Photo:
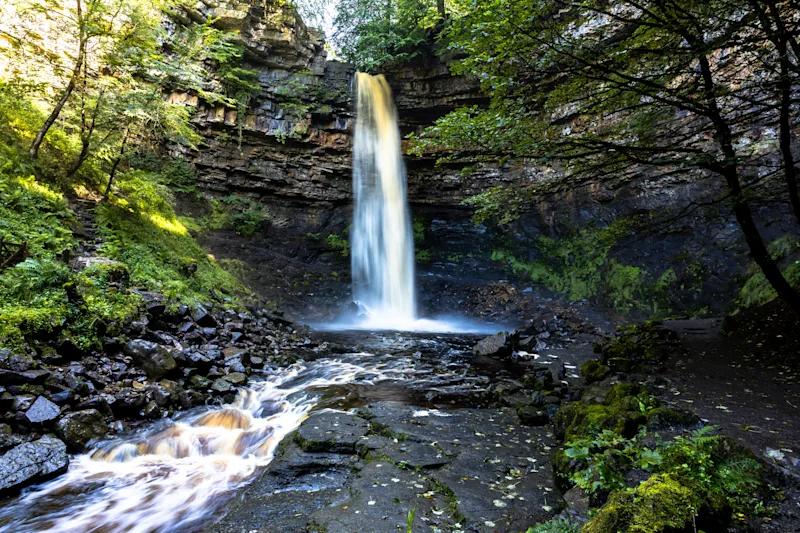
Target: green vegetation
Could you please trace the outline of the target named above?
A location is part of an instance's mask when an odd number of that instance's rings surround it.
[[[554,421],[557,436],[566,442],[554,455],[553,467],[557,485],[564,491],[575,485],[601,505],[581,531],[593,533],[606,533],[610,531],[668,532],[696,527],[700,530],[715,531],[724,529],[733,516],[740,519],[769,512],[767,487],[761,476],[761,466],[750,451],[737,445],[729,438],[713,434],[714,428],[709,426],[663,441],[657,431],[668,428],[688,428],[700,422],[693,414],[667,407],[639,385],[623,384],[612,387],[601,404],[584,400],[561,406]],[[649,477],[639,485],[630,486],[628,476],[633,470]]]
[[[173,211],[171,191],[196,194],[194,171],[183,159],[163,158],[152,146],[165,140],[190,144],[198,138],[189,125],[187,108],[167,103],[160,95],[160,84],[184,82],[195,89],[205,73],[197,64],[230,38],[204,24],[171,36],[172,54],[163,56],[156,41],[162,30],[160,13],[150,9],[158,4],[129,2],[121,8],[131,20],[106,20],[105,3],[88,2],[82,25],[98,17],[113,28],[128,31],[128,41],[105,40],[92,58],[99,70],[110,69],[108,81],[104,74],[73,87],[74,95],[57,113],[57,119],[46,129],[34,156],[28,151],[49,115],[47,84],[31,79],[24,81],[14,69],[0,81],[0,236],[6,242],[27,244],[27,259],[0,272],[0,347],[21,351],[24,344],[40,348],[51,342],[67,342],[82,350],[99,349],[104,339],[118,334],[141,313],[143,302],[139,289],[162,291],[170,304],[204,302],[214,294],[231,295],[233,305],[245,289],[198,246]],[[103,244],[97,256],[73,268],[67,264],[78,245],[79,224],[68,206],[66,194],[99,198],[105,192],[106,199],[96,204],[96,221]],[[14,68],[45,68],[59,56],[21,54],[29,43],[20,43],[8,53],[21,55]],[[246,230],[253,225],[247,215],[238,223]],[[132,75],[143,67],[154,77]],[[135,18],[155,16],[151,21]]]
[[[242,294],[245,290],[231,275],[226,272],[193,240],[185,226],[177,219],[170,203],[171,196],[158,177],[144,171],[134,171],[119,178],[118,183],[118,193],[112,196],[98,208],[98,223],[105,242],[100,252],[105,256],[120,261],[129,268],[133,284],[162,292],[175,302],[195,303],[207,300],[212,290],[228,295]]]
[[[200,219],[197,223],[203,230],[213,230],[232,229],[240,236],[251,237],[255,235],[263,222],[268,219],[268,214],[265,208],[250,199],[234,195],[230,195],[217,199],[210,199],[209,204],[209,213]]]
[[[350,253],[350,247],[349,242],[346,238],[334,233],[330,233],[327,237],[325,241],[326,247],[330,250],[337,251],[341,257],[348,257]]]
[[[579,525],[570,523],[567,519],[554,519],[528,529],[525,533],[578,533],[581,529]]]
[[[344,0],[337,3],[337,15],[334,21],[335,32],[333,36],[333,43],[338,52],[345,60],[356,64],[359,69],[368,71],[390,62],[403,62],[408,61],[422,54],[426,47],[432,44],[443,25],[448,12],[454,9],[461,9],[460,2],[440,0],[399,0],[395,2],[384,2],[376,0]]]
[[[789,263],[783,271],[785,279],[793,286],[800,289],[800,242],[795,235],[787,235],[772,242],[768,248],[773,259],[777,262]],[[773,300],[778,296],[776,292],[759,269],[754,263],[750,268],[749,275],[742,288],[737,299],[737,303],[742,309],[765,304]]]
[[[642,268],[625,264],[612,256],[612,250],[619,240],[628,235],[635,220],[621,219],[607,227],[598,229],[585,229],[559,239],[542,235],[537,237],[535,244],[538,259],[532,262],[519,260],[504,250],[495,250],[492,254],[492,260],[505,262],[516,275],[524,275],[573,301],[595,298],[625,312],[636,310],[645,311],[656,315],[668,312],[669,292],[675,277],[674,271],[668,270],[653,281]]]
[[[648,364],[651,365],[662,361],[666,355],[665,347],[669,342],[669,332],[659,327],[660,323],[652,320],[641,324],[634,324],[618,327],[615,336],[601,344],[595,344],[595,352],[602,354],[601,364],[616,372],[629,372]]]

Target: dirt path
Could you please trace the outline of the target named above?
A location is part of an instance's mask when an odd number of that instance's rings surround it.
[[[666,383],[660,390],[663,398],[684,406],[711,424],[718,425],[721,431],[776,466],[776,472],[786,486],[786,500],[767,530],[785,533],[800,531],[800,416],[800,374],[794,361],[786,358],[787,354],[800,354],[794,350],[799,329],[775,316],[778,324],[771,324],[756,333],[744,331],[729,335],[723,334],[721,319],[670,321],[665,326],[678,333],[684,352],[673,357],[664,376]]]

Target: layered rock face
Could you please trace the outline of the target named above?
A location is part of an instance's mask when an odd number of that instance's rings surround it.
[[[235,235],[209,236],[205,243],[216,255],[244,260],[261,272],[247,280],[266,292],[297,286],[298,275],[307,286],[310,274],[317,284],[333,271],[336,290],[315,290],[310,300],[332,297],[347,301],[346,273],[350,261],[323,246],[328,234],[345,235],[350,222],[351,186],[351,153],[354,118],[352,92],[353,66],[327,60],[322,33],[308,28],[290,7],[269,2],[205,0],[191,17],[199,20],[214,16],[222,27],[237,31],[245,48],[244,67],[259,71],[260,92],[252,97],[243,118],[235,110],[210,106],[194,97],[176,94],[170,97],[197,106],[195,121],[204,136],[206,148],[188,155],[196,167],[200,189],[210,196],[238,195],[248,197],[267,207],[269,223],[256,240],[236,240]],[[472,209],[460,205],[464,199],[498,185],[534,185],[554,172],[531,162],[490,163],[465,160],[436,166],[436,154],[407,158],[409,196],[413,215],[424,232],[416,247],[434,258],[419,266],[432,293],[453,292],[453,283],[479,284],[508,276],[501,265],[489,259],[501,238],[501,231],[471,224]],[[598,183],[557,193],[538,203],[511,230],[515,254],[523,260],[536,259],[530,245],[541,233],[556,235],[593,225],[604,226],[623,216],[665,211],[719,195],[720,181],[665,176],[617,185]],[[692,295],[686,305],[721,309],[736,291],[736,280],[747,265],[746,250],[728,212],[716,211],[675,223],[666,237],[635,237],[618,251],[623,260],[646,268],[656,276],[671,268],[686,269],[695,256],[704,255],[708,278],[694,292],[727,295],[713,300]],[[450,75],[446,58],[432,54],[408,64],[387,67],[385,73],[395,95],[403,135],[419,130],[456,107],[487,104],[475,80]],[[771,207],[761,214],[774,221],[786,218]],[[780,235],[785,229],[782,222],[767,230],[767,238]],[[309,300],[309,290],[299,289],[295,298]],[[282,272],[280,280],[262,271]]]

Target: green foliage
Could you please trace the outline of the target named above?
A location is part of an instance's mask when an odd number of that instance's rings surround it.
[[[142,303],[141,297],[128,291],[124,285],[128,274],[119,266],[96,265],[76,274],[63,264],[49,259],[40,260],[31,258],[0,274],[0,347],[15,349],[23,342],[37,343],[45,340],[44,335],[51,334],[70,340],[78,347],[84,349],[100,348],[102,335],[114,335],[120,332],[123,325],[139,314]]]
[[[338,3],[336,17],[334,21],[335,32],[333,36],[334,45],[345,60],[354,63],[360,70],[373,70],[388,62],[402,62],[410,60],[421,54],[425,47],[433,42],[434,30],[442,18],[438,12],[436,0],[398,0],[391,2],[376,0],[343,0]],[[447,1],[447,7],[453,7],[454,2]]]
[[[176,217],[171,205],[169,191],[159,183],[159,177],[143,171],[134,171],[119,177],[119,194],[115,195],[98,209],[98,222],[104,241],[101,252],[106,256],[121,262],[128,267],[133,284],[162,292],[174,302],[193,303],[207,301],[212,290],[235,297],[245,291],[240,283],[217,264],[192,238],[185,227]],[[186,266],[197,264],[196,272]]]
[[[346,238],[334,233],[330,233],[327,237],[325,241],[327,248],[331,250],[336,251],[343,257],[348,257],[350,252],[349,242]]]
[[[416,508],[409,510],[407,514],[407,533],[413,533],[413,524],[416,514]]]
[[[412,224],[413,235],[413,239],[415,243],[420,243],[424,241],[425,237],[425,224],[424,220],[420,218],[414,217]]]
[[[428,249],[417,249],[415,252],[415,258],[417,262],[425,263],[430,262],[432,258],[432,252]]]
[[[600,490],[606,491],[626,488],[625,473],[635,467],[648,471],[652,471],[663,463],[663,458],[659,450],[651,450],[639,444],[636,437],[628,439],[611,430],[604,430],[596,436],[568,442],[565,446],[565,455],[572,460],[582,463],[585,467],[574,472],[570,477],[570,481],[590,495]]]
[[[774,260],[788,263],[783,272],[784,276],[793,287],[800,288],[800,242],[795,235],[786,235],[770,243],[768,247],[770,253]],[[747,308],[765,304],[775,299],[777,294],[757,266],[752,265],[749,272],[749,276],[745,282],[737,298],[737,305],[742,308]]]
[[[530,528],[525,533],[579,533],[580,529],[580,525],[573,524],[566,519],[561,518],[557,518]]]
[[[36,257],[51,258],[65,250],[72,249],[76,245],[68,224],[74,219],[62,194],[30,177],[15,177],[6,173],[9,169],[3,163],[2,149],[0,149],[0,203],[0,236],[4,241],[18,244],[26,243],[30,255]]]
[[[725,437],[710,434],[714,428],[705,427],[687,436],[681,436],[652,448],[642,445],[642,436],[626,439],[609,431],[604,432],[595,438],[568,443],[565,454],[585,467],[575,471],[572,478],[580,488],[590,493],[598,490],[615,491],[593,521],[586,527],[588,531],[604,532],[609,530],[644,531],[670,531],[683,528],[694,516],[716,514],[716,519],[725,521],[732,511],[740,515],[764,512],[765,507],[762,494],[764,486],[760,473],[760,466],[751,453]],[[640,468],[655,474],[637,488],[626,488],[624,474],[632,468]],[[676,505],[675,498],[681,499],[681,505]]]
[[[209,201],[210,213],[201,219],[200,226],[207,230],[233,229],[240,236],[251,237],[255,235],[264,220],[268,219],[268,214],[263,206],[250,199],[234,195],[231,195]]]
[[[623,312],[629,312],[635,309],[652,312],[663,311],[666,306],[660,302],[668,301],[670,282],[675,277],[665,273],[658,280],[648,283],[646,272],[638,267],[622,263],[611,255],[611,251],[621,238],[629,234],[635,220],[629,219],[619,219],[608,227],[599,229],[585,229],[559,239],[552,238],[542,235],[537,237],[535,245],[538,258],[532,262],[519,260],[511,254],[502,250],[495,250],[491,255],[492,260],[505,262],[515,274],[525,276],[564,296],[572,301],[597,298]]]

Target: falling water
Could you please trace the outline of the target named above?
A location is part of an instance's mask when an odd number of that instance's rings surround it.
[[[375,326],[395,329],[404,324],[413,324],[416,319],[416,308],[414,278],[414,247],[406,195],[406,175],[401,153],[400,135],[391,91],[384,77],[357,73],[357,117],[353,166],[354,220],[351,233],[353,294],[368,316],[367,322]]]

